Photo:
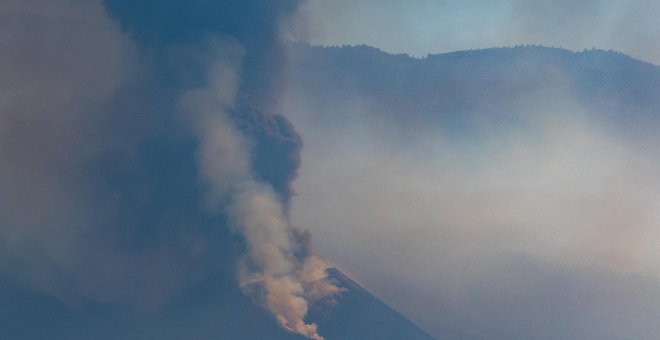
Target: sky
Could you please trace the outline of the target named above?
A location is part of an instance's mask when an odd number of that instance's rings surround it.
[[[366,44],[391,52],[422,56],[428,54],[498,46],[513,46],[521,44],[540,44],[577,50],[596,48],[617,50],[652,63],[660,64],[660,51],[655,43],[660,37],[660,25],[656,19],[660,6],[656,1],[644,0],[589,0],[585,1],[515,0],[494,1],[472,0],[461,1],[447,0],[364,0],[360,1],[340,0],[310,0],[303,4],[297,17],[286,26],[285,34],[291,39],[325,45]]]

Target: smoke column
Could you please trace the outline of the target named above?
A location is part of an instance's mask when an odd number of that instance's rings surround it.
[[[234,108],[239,79],[239,72],[242,55],[242,48],[233,44],[214,41],[211,51],[216,61],[210,68],[207,87],[192,90],[184,95],[181,102],[182,113],[191,120],[193,128],[200,141],[198,157],[201,180],[210,187],[207,203],[209,209],[221,209],[228,215],[231,227],[245,237],[247,251],[241,277],[241,286],[253,281],[261,282],[266,293],[265,304],[282,327],[312,339],[324,339],[318,334],[316,324],[306,324],[304,319],[308,309],[304,284],[324,278],[311,272],[325,271],[325,263],[307,253],[301,261],[294,256],[294,239],[281,202],[270,185],[256,180],[252,172],[250,161],[250,143],[233,124],[228,112]],[[321,295],[336,294],[339,290],[328,283]]]
[[[220,292],[235,274],[241,287],[256,283],[266,292],[262,303],[284,329],[315,339],[322,339],[315,326],[304,321],[310,301],[339,290],[328,283],[305,288],[325,276],[325,263],[312,253],[288,221],[287,210],[291,184],[299,163],[300,139],[284,117],[274,113],[274,101],[279,96],[278,81],[283,55],[278,36],[279,17],[295,9],[299,1],[280,0],[162,1],[80,0],[28,1],[11,0],[0,4],[0,72],[7,77],[0,77],[0,199],[0,280],[5,277],[23,286],[85,311],[85,305],[157,310],[206,277],[221,277]]]

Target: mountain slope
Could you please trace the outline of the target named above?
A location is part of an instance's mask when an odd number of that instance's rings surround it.
[[[313,309],[309,319],[318,323],[320,332],[327,340],[378,339],[387,340],[406,339],[415,340],[432,339],[432,337],[410,321],[337,269],[332,268],[328,270],[329,279],[345,290],[337,299],[336,304],[328,308],[320,309]]]
[[[538,46],[526,46],[463,51],[432,55],[422,58],[389,54],[368,46],[321,47],[304,44],[291,44],[289,50],[289,99],[308,108],[307,114],[325,116],[326,121],[355,119],[355,111],[348,106],[359,100],[360,105],[367,108],[362,114],[378,113],[378,119],[396,120],[400,125],[400,132],[425,126],[429,129],[448,128],[454,132],[467,130],[476,121],[493,121],[514,120],[516,115],[528,109],[530,97],[540,101],[560,98],[565,101],[570,99],[584,108],[616,124],[633,129],[648,129],[648,119],[657,119],[660,100],[660,67],[630,57],[614,51],[590,50],[575,52],[563,49]],[[536,103],[548,106],[552,103]]]

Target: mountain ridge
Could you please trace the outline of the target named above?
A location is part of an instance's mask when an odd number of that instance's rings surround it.
[[[291,49],[325,50],[325,53],[332,53],[336,51],[342,51],[356,50],[378,54],[382,54],[402,59],[420,60],[440,58],[448,56],[467,56],[475,54],[486,54],[495,52],[511,50],[546,51],[552,51],[557,53],[577,55],[586,54],[617,55],[623,59],[629,60],[651,66],[655,68],[660,68],[660,65],[638,58],[629,55],[621,51],[610,49],[607,50],[593,47],[580,50],[573,50],[561,47],[547,46],[540,44],[523,44],[512,46],[491,47],[443,52],[431,53],[421,56],[417,56],[405,53],[397,53],[391,52],[372,46],[366,44],[346,45],[318,45],[297,41],[287,41],[287,46]]]
[[[378,111],[378,117],[398,121],[403,132],[425,128],[432,130],[443,129],[450,133],[469,130],[469,126],[479,120],[512,122],[528,114],[529,109],[553,104],[543,102],[553,99],[563,102],[569,101],[615,125],[632,129],[649,129],[646,121],[657,118],[660,101],[660,67],[614,51],[590,50],[575,52],[564,49],[538,46],[527,46],[460,51],[431,55],[420,59],[401,54],[389,54],[375,48],[362,45],[354,47],[322,47],[298,43],[289,46],[288,102],[292,102],[314,115],[345,119],[355,119],[355,114],[367,116]],[[354,113],[356,101],[369,110]],[[529,105],[530,100],[536,101],[535,105]],[[340,108],[335,110],[331,104]]]

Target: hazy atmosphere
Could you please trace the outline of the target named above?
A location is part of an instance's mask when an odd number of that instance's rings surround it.
[[[327,51],[338,58],[315,62],[323,52],[299,52],[300,46],[293,48],[290,84],[283,110],[296,126],[305,144],[292,212],[294,224],[310,228],[318,249],[440,339],[448,326],[472,332],[479,338],[592,339],[654,338],[659,330],[653,316],[660,312],[660,254],[656,248],[660,237],[660,164],[657,97],[659,88],[638,76],[601,68],[602,78],[582,79],[574,74],[577,67],[552,60],[547,64],[501,50],[501,58],[521,58],[502,72],[499,59],[475,56],[472,70],[468,55],[454,57],[464,64],[439,66],[443,56],[407,61],[364,49]],[[580,51],[593,48],[618,50],[649,62],[657,62],[658,4],[646,1],[501,1],[310,1],[304,3],[289,29],[290,39],[329,46],[368,44],[390,52],[416,55],[493,47],[539,44]],[[582,87],[608,87],[609,98]],[[446,98],[462,97],[456,106],[443,104]],[[627,98],[633,87],[649,94]],[[648,71],[657,74],[658,69],[648,65]]]
[[[447,324],[475,330],[487,338],[600,338],[602,333],[643,334],[646,339],[659,329],[651,316],[660,311],[658,231],[660,153],[650,146],[660,141],[658,132],[633,122],[620,123],[614,109],[599,111],[603,99],[585,99],[580,92],[565,90],[578,87],[577,80],[557,68],[537,72],[532,65],[515,75],[499,72],[494,75],[461,69],[441,80],[455,83],[444,88],[430,106],[447,98],[459,97],[457,107],[442,115],[423,106],[417,110],[383,96],[398,94],[408,97],[425,90],[417,77],[409,83],[399,78],[384,81],[384,89],[355,96],[368,83],[373,70],[342,74],[354,88],[327,86],[330,70],[303,79],[327,79],[295,87],[288,96],[288,110],[305,143],[292,213],[294,223],[310,228],[321,251],[360,278],[377,293],[441,337]],[[488,94],[490,86],[466,90],[493,76],[504,89],[505,100]],[[533,86],[519,93],[510,86],[541,76],[554,76],[540,87]],[[477,108],[464,108],[463,93]],[[516,49],[492,52],[515,55]],[[410,59],[411,69],[424,62]],[[480,62],[498,64],[493,59],[485,58]],[[640,112],[640,120],[653,119]],[[459,82],[451,77],[457,74],[463,77]],[[635,324],[626,318],[637,315]],[[345,54],[365,52],[356,49]]]
[[[660,140],[660,4],[652,1],[571,1],[228,0],[8,0],[0,3],[0,276],[0,338],[7,339],[585,339],[655,339],[660,331]]]

